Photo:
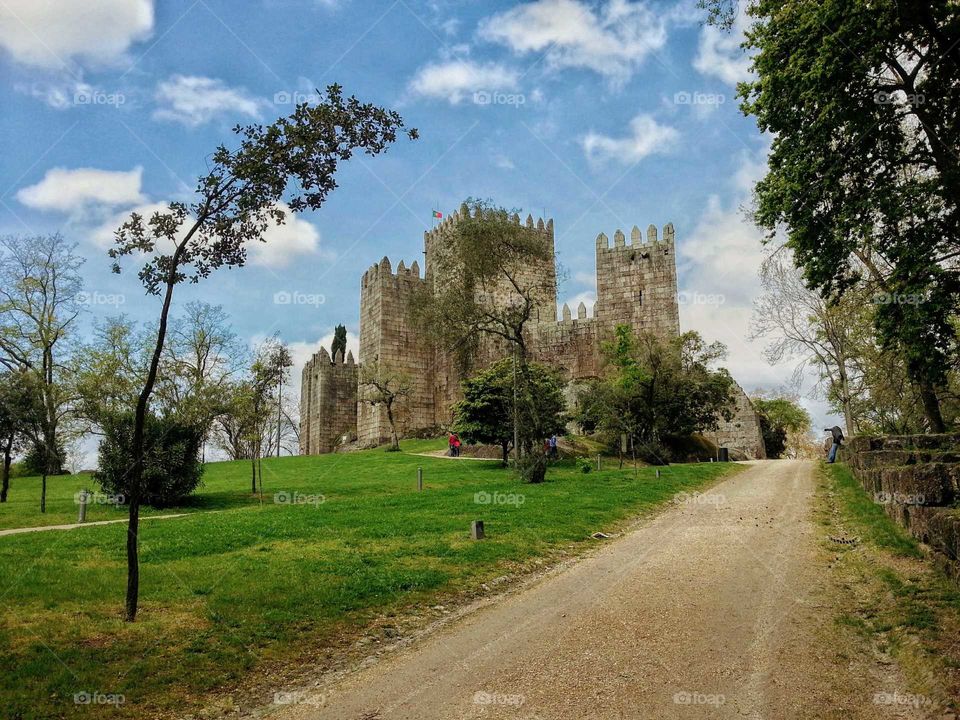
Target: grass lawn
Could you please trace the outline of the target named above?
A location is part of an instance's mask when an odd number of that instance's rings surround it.
[[[264,460],[264,504],[249,491],[249,464],[241,461],[208,464],[203,487],[189,507],[193,516],[141,524],[141,613],[136,624],[124,624],[120,615],[125,584],[124,524],[0,537],[3,612],[0,627],[0,717],[28,719],[106,714],[116,717],[180,716],[196,709],[208,692],[240,681],[260,665],[292,661],[307,650],[332,645],[337,637],[363,627],[379,614],[427,604],[505,573],[513,565],[586,540],[590,533],[669,501],[675,493],[701,488],[736,465],[707,463],[666,467],[657,481],[653,468],[610,470],[582,474],[571,461],[552,468],[545,484],[522,485],[496,462],[458,461],[409,454],[443,447],[442,441],[407,441],[401,454],[375,450],[349,454]],[[47,519],[39,517],[37,480],[15,479],[9,504],[0,511],[5,528],[75,520],[74,491],[90,483],[80,477],[51,478]],[[120,705],[75,704],[77,692],[125,698]],[[513,504],[477,503],[475,493],[515,493]],[[474,543],[468,536],[472,519],[484,519],[488,540]],[[122,516],[122,511],[99,507],[90,512],[90,520]],[[425,492],[416,492],[416,467],[423,466]]]

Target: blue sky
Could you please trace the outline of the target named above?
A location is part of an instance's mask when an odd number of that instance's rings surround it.
[[[561,301],[593,300],[594,242],[597,233],[670,222],[676,226],[682,304],[681,324],[730,346],[729,366],[745,390],[782,385],[791,367],[770,368],[759,354],[763,344],[745,341],[762,253],[760,233],[743,218],[752,183],[762,174],[769,142],[738,109],[733,86],[749,75],[749,62],[738,45],[741,27],[729,36],[703,26],[694,2],[547,0],[479,3],[466,0],[174,0],[4,1],[0,6],[0,104],[4,150],[0,166],[0,234],[60,231],[79,244],[90,301],[85,323],[119,311],[144,320],[156,317],[157,302],[144,296],[133,272],[111,276],[105,251],[113,229],[131,209],[185,198],[217,144],[231,144],[233,124],[270,121],[292,109],[292,103],[335,81],[361,99],[397,109],[422,135],[417,142],[401,140],[381,158],[358,157],[339,174],[340,187],[320,211],[292,219],[252,253],[247,268],[220,271],[199,286],[178,288],[177,304],[196,298],[224,305],[240,335],[251,340],[278,332],[303,361],[340,321],[357,332],[360,275],[385,254],[394,262],[418,259],[434,207],[448,214],[467,196],[555,218],[558,254],[570,277],[561,288]],[[276,304],[277,293],[297,293],[298,303]],[[822,421],[822,402],[807,403]]]

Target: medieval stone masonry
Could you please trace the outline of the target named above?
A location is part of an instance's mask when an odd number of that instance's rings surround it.
[[[550,248],[550,260],[522,269],[544,289],[537,298],[536,319],[531,328],[532,358],[561,368],[572,383],[601,375],[601,343],[611,337],[617,324],[628,324],[636,331],[652,331],[667,337],[680,334],[674,229],[671,223],[659,230],[651,224],[644,234],[634,226],[629,243],[621,230],[614,232],[613,242],[602,232],[596,239],[597,298],[591,316],[582,302],[574,313],[564,304],[561,321],[556,319],[557,274],[554,253],[554,223],[527,217],[526,226],[541,235]],[[454,358],[433,348],[412,323],[409,310],[415,292],[429,291],[458,278],[433,276],[441,255],[449,249],[448,234],[468,209],[466,205],[424,236],[425,265],[423,275],[416,260],[408,267],[401,261],[394,271],[388,257],[366,270],[360,282],[360,364],[369,363],[401,373],[412,382],[412,393],[396,405],[395,414],[401,435],[445,429],[451,421],[450,405],[458,399],[461,378]],[[332,357],[322,348],[303,368],[301,392],[301,454],[331,453],[339,443],[356,436],[361,445],[377,445],[389,439],[390,430],[384,407],[364,402],[364,389],[358,386],[360,369],[351,355]],[[738,384],[735,417],[712,436],[714,440],[750,458],[764,457],[758,417]],[[504,354],[496,342],[483,341],[476,366],[481,367]],[[492,291],[494,303],[509,298],[509,289]]]

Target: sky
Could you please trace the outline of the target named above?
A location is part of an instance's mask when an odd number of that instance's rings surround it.
[[[675,224],[682,326],[730,348],[725,364],[748,392],[786,385],[796,361],[772,367],[762,358],[763,341],[747,341],[753,300],[758,294],[763,234],[747,220],[752,184],[764,174],[770,140],[739,109],[734,85],[750,77],[750,61],[742,49],[743,15],[730,34],[705,26],[695,0],[533,0],[529,2],[452,0],[94,0],[3,0],[0,4],[0,234],[34,235],[58,231],[74,242],[85,259],[84,332],[99,319],[120,313],[145,322],[157,317],[159,300],[145,295],[132,264],[114,276],[106,253],[114,230],[132,210],[147,212],[172,200],[188,201],[216,146],[235,144],[234,125],[271,122],[334,82],[362,100],[395,109],[421,134],[416,142],[403,138],[379,157],[357,156],[338,173],[339,187],[318,211],[291,216],[251,250],[244,268],[220,270],[196,286],[177,287],[175,306],[197,299],[224,306],[239,335],[252,343],[275,333],[292,347],[299,366],[344,323],[356,355],[360,275],[383,256],[409,264],[422,256],[423,231],[433,226],[432,211],[451,212],[468,196],[555,220],[558,260],[566,271],[559,302],[592,304],[595,297],[595,237],[601,232]],[[833,423],[822,400],[804,398],[817,429]]]

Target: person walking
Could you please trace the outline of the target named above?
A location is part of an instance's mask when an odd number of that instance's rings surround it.
[[[455,455],[454,443],[457,436],[452,432],[448,435],[448,452],[449,456],[454,457]]]
[[[552,459],[558,459],[558,439],[555,434],[550,437],[549,442],[549,457]]]
[[[461,442],[457,434],[455,432],[453,435],[453,457],[459,457],[460,455]]]
[[[830,432],[832,437],[832,444],[828,453],[827,462],[830,463],[835,463],[837,453],[844,439],[843,432],[839,426],[834,426],[831,428],[824,428],[825,432]]]

